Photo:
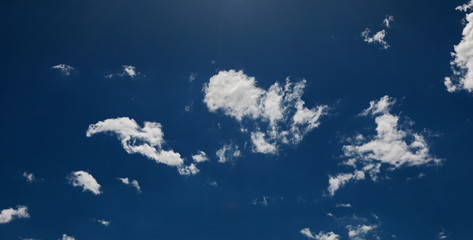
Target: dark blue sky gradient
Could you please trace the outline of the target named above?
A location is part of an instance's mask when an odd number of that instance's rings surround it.
[[[0,226],[0,239],[34,238],[39,239],[57,239],[64,233],[83,239],[115,239],[296,240],[305,238],[298,231],[307,226],[314,231],[333,231],[348,239],[345,226],[361,222],[379,224],[377,231],[381,239],[432,240],[441,231],[447,231],[451,239],[470,239],[473,226],[473,179],[472,143],[473,133],[473,99],[470,93],[447,93],[442,78],[450,74],[450,53],[461,38],[463,13],[453,10],[464,1],[400,0],[202,0],[197,1],[109,0],[18,0],[2,3],[0,10],[0,58],[1,64],[0,117],[0,210],[21,204],[28,206],[31,218],[16,220]],[[278,156],[267,156],[244,150],[242,157],[230,164],[218,164],[215,151],[230,140],[241,145],[249,138],[240,132],[236,121],[221,114],[210,113],[203,102],[203,86],[218,70],[244,69],[245,74],[256,77],[259,86],[266,89],[276,81],[283,81],[288,76],[295,81],[306,79],[308,83],[303,98],[309,107],[327,103],[331,109],[328,116],[323,117],[321,126],[307,135],[298,146],[284,147]],[[348,184],[332,198],[325,196],[329,175],[340,171],[342,139],[361,132],[372,133],[375,126],[372,118],[355,117],[370,101],[388,95],[399,100],[394,111],[415,121],[413,129],[425,133],[433,155],[446,160],[442,166],[405,168],[387,173],[378,183],[369,180]],[[140,155],[128,155],[115,138],[105,134],[87,138],[85,133],[89,124],[115,117],[131,117],[141,124],[145,121],[161,122],[168,146],[188,158],[198,150],[208,152],[211,161],[200,165],[201,173],[188,177],[180,176],[173,167],[155,163]],[[389,14],[396,18],[386,38],[392,47],[387,50],[363,42],[360,33],[366,28],[381,29],[381,21]],[[96,196],[67,184],[66,175],[75,170],[88,170],[102,186],[104,194]],[[103,78],[107,74],[120,71],[123,64],[134,65],[141,74],[138,78]],[[138,179],[143,190],[141,194],[117,181],[117,176]],[[61,62],[74,67],[78,70],[68,77],[50,69]],[[21,175],[25,171],[32,172],[43,180],[27,184]],[[253,205],[252,200],[270,196],[269,206]],[[109,228],[99,225],[91,219],[104,219],[113,221]],[[335,203],[352,203],[352,208],[335,208]],[[189,74],[198,73],[197,79],[189,83]],[[218,187],[208,186],[209,181],[218,181]],[[183,111],[191,103],[191,112]],[[325,215],[332,212],[336,219]],[[424,178],[416,178],[422,171]]]

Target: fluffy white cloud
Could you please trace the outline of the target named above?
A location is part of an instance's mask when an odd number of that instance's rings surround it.
[[[388,49],[390,46],[385,39],[387,33],[384,29],[377,32],[373,34],[371,34],[371,30],[368,28],[367,28],[361,33],[361,37],[362,36],[364,41],[370,44],[378,44],[384,49]]]
[[[27,218],[31,217],[30,216],[28,212],[28,208],[25,206],[17,206],[17,208],[16,209],[12,208],[5,209],[0,212],[0,224],[3,224],[8,223],[15,219]]]
[[[116,178],[124,184],[127,185],[129,185],[135,188],[139,193],[141,192],[141,188],[138,181],[136,180],[131,180],[130,182],[130,179],[126,177],[127,178]]]
[[[293,84],[288,78],[283,86],[277,81],[267,90],[257,87],[255,78],[248,76],[241,71],[230,70],[228,71],[221,71],[217,74],[211,77],[208,83],[204,88],[205,97],[204,101],[209,111],[214,112],[221,111],[226,115],[234,118],[242,124],[246,124],[246,120],[252,120],[248,127],[252,142],[254,146],[254,151],[262,153],[276,153],[280,144],[298,144],[308,132],[319,126],[319,120],[321,116],[325,114],[327,107],[325,105],[310,109],[304,106],[305,102],[301,98],[303,94],[306,82],[305,80]]]
[[[141,73],[137,71],[135,66],[129,65],[123,65],[122,67],[122,71],[120,72],[112,73],[105,76],[105,78],[111,79],[112,78],[117,77],[121,78],[124,77],[128,77],[132,79],[133,79],[141,74]]]
[[[464,5],[456,7],[456,10],[464,11],[466,12],[465,23],[466,23],[462,33],[462,38],[459,44],[454,46],[454,52],[451,53],[453,59],[452,59],[450,63],[453,75],[444,79],[444,83],[446,87],[448,92],[453,92],[461,90],[466,90],[469,92],[473,92],[473,15],[470,11],[473,6],[473,1],[471,1]]]
[[[340,236],[332,232],[320,232],[317,234],[312,233],[310,229],[311,228],[305,228],[300,231],[300,233],[310,239],[321,240],[339,240],[340,238]]]
[[[84,192],[85,191],[89,191],[93,193],[94,195],[98,195],[102,193],[101,191],[101,187],[93,176],[87,172],[83,171],[75,171],[68,175],[68,179],[70,184],[75,187],[82,187]]]
[[[72,236],[69,236],[65,234],[63,234],[61,240],[76,240],[76,238]]]
[[[161,124],[154,122],[144,122],[144,127],[140,127],[136,122],[136,121],[127,117],[120,117],[122,118],[108,119],[90,125],[86,133],[87,138],[99,133],[110,132],[115,134],[121,142],[123,148],[128,154],[138,153],[147,157],[159,163],[177,167],[180,174],[187,175],[195,174],[199,171],[194,165],[188,166],[184,166],[184,160],[179,153],[177,153],[172,150],[164,150],[163,145],[165,142]]]
[[[348,226],[347,227],[348,231],[348,235],[351,240],[365,240],[367,235],[377,227],[377,225],[360,225],[354,226],[350,225]]]
[[[73,72],[75,71],[75,68],[71,66],[64,64],[57,64],[59,65],[52,66],[51,69],[60,71],[62,73],[67,76],[68,76]]]
[[[209,160],[206,153],[202,151],[198,151],[198,153],[192,156],[192,159],[197,163],[204,162]]]
[[[224,163],[235,158],[237,158],[241,156],[241,153],[237,145],[231,144],[225,144],[218,150],[217,150],[216,154],[219,160],[217,162]]]
[[[354,180],[361,180],[365,178],[365,173],[369,174],[372,179],[376,180],[382,166],[387,166],[389,170],[394,170],[406,166],[418,166],[430,164],[440,164],[441,160],[432,156],[429,151],[429,146],[422,135],[411,130],[406,126],[399,125],[399,117],[390,113],[391,107],[396,101],[388,96],[384,96],[378,101],[371,101],[370,106],[361,113],[362,116],[370,116],[375,118],[376,128],[376,135],[368,137],[363,136],[361,134],[350,140],[350,144],[343,146],[344,156],[349,159],[343,163],[354,168],[354,173],[346,173],[340,174],[335,177],[330,177],[328,191],[333,196],[338,189],[348,182]]]
[[[22,176],[24,177],[26,181],[30,183],[35,181],[36,179],[36,178],[33,173],[23,172]]]

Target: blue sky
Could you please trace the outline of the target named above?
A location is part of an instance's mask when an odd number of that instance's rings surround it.
[[[0,94],[1,119],[0,160],[0,239],[202,239],[209,240],[272,239],[277,240],[470,239],[473,225],[472,155],[473,111],[473,31],[473,2],[462,1],[352,0],[201,0],[197,1],[101,0],[22,0],[2,4],[0,11],[0,59],[2,66]]]

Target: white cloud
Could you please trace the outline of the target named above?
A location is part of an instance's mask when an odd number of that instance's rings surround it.
[[[334,177],[330,176],[328,190],[331,196],[334,196],[336,191],[350,181],[355,180],[361,180],[365,179],[365,173],[362,171],[357,171],[354,173],[349,173],[339,174]]]
[[[117,77],[121,78],[126,77],[133,79],[141,75],[141,73],[137,71],[135,66],[131,65],[122,65],[122,70],[121,72],[117,72],[106,75],[105,78],[111,79],[112,78]]]
[[[384,49],[388,49],[390,46],[385,39],[387,33],[384,29],[379,31],[374,34],[371,34],[371,30],[368,28],[366,28],[361,34],[361,35],[364,39],[363,40],[368,43],[371,44],[378,44]]]
[[[390,15],[388,15],[383,21],[383,25],[388,28],[392,27],[391,26],[391,24],[394,20],[394,17]]]
[[[310,228],[305,228],[301,230],[300,233],[310,239],[319,240],[339,240],[340,238],[340,236],[332,232],[319,232],[319,233],[315,235],[315,234],[311,232]]]
[[[262,196],[261,200],[258,200],[257,198],[253,200],[252,204],[254,205],[258,205],[258,204],[263,206],[266,207],[268,206],[268,202],[269,198],[268,196]]]
[[[465,23],[466,23],[462,32],[462,37],[461,42],[454,46],[454,52],[451,53],[453,59],[452,59],[450,63],[453,75],[449,77],[445,77],[444,82],[448,92],[453,92],[461,90],[466,90],[469,92],[473,92],[473,15],[470,11],[473,6],[473,1],[471,1],[464,5],[456,7],[456,10],[464,11],[466,12]]]
[[[116,178],[123,183],[123,184],[132,186],[133,187],[137,190],[138,193],[141,193],[141,189],[138,181],[136,180],[131,180],[130,182],[130,179],[126,177],[127,178]]]
[[[224,144],[218,151],[217,149],[216,155],[218,158],[219,160],[217,161],[221,163],[225,163],[228,161],[241,156],[241,153],[237,145],[231,144]]]
[[[335,177],[330,177],[328,191],[333,196],[337,190],[349,181],[364,179],[365,173],[369,174],[372,179],[376,180],[382,166],[386,166],[390,171],[407,166],[418,166],[430,164],[440,164],[441,160],[432,156],[429,150],[429,146],[422,135],[411,130],[406,126],[399,124],[399,117],[390,113],[391,108],[396,101],[388,96],[384,96],[378,101],[371,101],[370,106],[361,113],[362,116],[370,116],[375,118],[376,126],[376,135],[367,137],[360,134],[355,138],[350,140],[350,144],[343,146],[344,156],[349,159],[343,164],[354,168],[354,173],[346,173],[340,174]]]
[[[72,236],[69,236],[65,234],[63,234],[61,240],[76,240],[76,238]]]
[[[101,189],[101,187],[93,176],[87,172],[83,171],[76,171],[67,176],[67,180],[68,179],[70,184],[75,187],[82,187],[84,192],[85,191],[89,191],[93,193],[94,195],[98,195],[102,193],[100,189]]]
[[[442,231],[438,233],[436,237],[436,238],[440,240],[445,239],[449,238],[448,237],[448,234],[444,231]]]
[[[136,121],[127,117],[120,117],[122,118],[108,119],[90,125],[86,133],[87,138],[95,134],[107,132],[115,133],[118,138],[121,142],[123,148],[128,154],[138,153],[147,157],[159,163],[177,167],[180,174],[187,175],[197,173],[198,171],[194,165],[190,166],[184,166],[184,160],[179,153],[177,153],[172,150],[164,150],[163,145],[165,142],[161,124],[154,122],[144,122],[144,127],[140,127],[136,122]]]
[[[60,71],[62,73],[66,76],[68,76],[73,72],[75,71],[75,68],[71,66],[64,64],[57,64],[59,65],[52,66],[51,69]]]
[[[192,156],[192,159],[197,163],[204,162],[209,160],[206,153],[202,151],[198,151],[198,153]]]
[[[200,172],[200,171],[196,166],[194,163],[190,163],[192,164],[186,166],[182,166],[178,168],[178,171],[180,175],[194,175]]]
[[[342,208],[340,207],[345,208],[350,208],[353,206],[349,203],[346,204],[342,203],[338,203],[340,204],[336,204],[337,209],[338,208]]]
[[[23,172],[22,176],[23,176],[28,183],[32,183],[32,182],[36,181],[36,178],[33,173]]]
[[[98,223],[104,226],[108,227],[111,223],[111,221],[101,220],[100,219],[96,220]]]
[[[209,185],[213,187],[218,187],[218,183],[215,181],[211,181],[210,180]]]
[[[351,225],[347,226],[348,231],[348,235],[351,240],[365,240],[367,235],[376,228],[377,228],[377,225],[360,225],[354,226]]]
[[[248,123],[249,127],[242,127],[250,134],[252,142],[254,146],[254,151],[261,153],[273,154],[277,152],[279,146],[283,144],[298,144],[308,132],[319,126],[319,118],[326,113],[327,106],[323,105],[310,109],[304,106],[305,102],[301,98],[303,94],[306,82],[305,80],[293,84],[289,79],[286,79],[285,84],[275,83],[267,90],[257,87],[255,78],[248,76],[241,71],[230,70],[228,71],[221,71],[216,75],[212,76],[204,88],[205,97],[204,102],[211,113],[221,111],[226,115],[235,119],[242,124]],[[248,120],[253,122],[247,123]]]
[[[31,217],[30,216],[28,212],[28,208],[25,206],[17,206],[17,208],[16,209],[12,208],[4,209],[0,212],[0,224],[5,224],[10,222],[15,219],[27,218]]]

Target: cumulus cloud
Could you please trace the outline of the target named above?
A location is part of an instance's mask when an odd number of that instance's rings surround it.
[[[226,163],[227,161],[232,160],[241,156],[241,153],[238,146],[233,144],[224,144],[218,151],[217,149],[216,155],[218,158],[219,159],[218,162],[222,163]]]
[[[362,35],[364,41],[370,44],[376,44],[380,45],[383,49],[388,49],[390,46],[385,39],[387,32],[385,29],[381,30],[373,34],[371,34],[371,30],[368,28],[367,28],[361,33],[361,37]]]
[[[67,234],[63,234],[61,240],[76,240],[76,238],[72,236],[68,236]]]
[[[137,190],[138,193],[141,193],[141,188],[138,181],[136,180],[131,180],[130,182],[130,179],[126,177],[127,178],[116,178],[123,183],[123,184],[132,186],[133,187]]]
[[[310,229],[311,228],[305,228],[301,230],[300,233],[310,239],[319,240],[339,240],[340,238],[341,237],[333,232],[320,232],[317,234],[312,233]]]
[[[429,151],[429,147],[424,137],[420,134],[399,123],[399,117],[390,113],[392,107],[396,101],[388,96],[384,96],[378,101],[371,101],[369,108],[365,109],[360,115],[374,117],[377,126],[375,135],[367,137],[361,134],[349,140],[349,144],[343,146],[343,150],[344,156],[349,159],[343,163],[353,168],[355,172],[339,174],[335,177],[330,177],[328,191],[333,196],[338,189],[348,182],[354,180],[361,180],[365,178],[365,174],[369,174],[372,179],[376,180],[378,175],[384,166],[391,171],[402,167],[417,166],[432,164],[440,164],[441,160],[432,156]]]
[[[67,179],[68,179],[70,184],[75,187],[79,187],[83,188],[83,191],[89,191],[93,193],[94,195],[98,195],[102,193],[100,185],[92,175],[85,171],[75,171],[68,175]]]
[[[4,209],[0,212],[0,224],[5,224],[10,222],[15,219],[27,218],[31,217],[30,216],[28,212],[28,208],[25,206],[17,206],[17,208],[16,209],[12,208]]]
[[[34,174],[33,173],[23,172],[22,176],[23,176],[28,183],[32,183],[32,182],[36,181],[36,178]]]
[[[198,151],[197,154],[193,155],[192,158],[196,163],[204,162],[209,160],[206,153],[202,151]]]
[[[183,175],[192,175],[198,173],[198,169],[193,164],[186,166],[183,159],[180,154],[171,150],[164,150],[163,146],[165,143],[161,124],[154,122],[144,122],[144,127],[140,127],[136,122],[136,121],[127,117],[120,117],[122,118],[108,119],[90,125],[86,133],[87,138],[95,134],[109,132],[115,134],[121,142],[122,146],[126,152],[130,154],[137,153],[142,155],[157,162],[171,166],[177,167],[180,174]]]
[[[453,92],[461,90],[465,90],[469,92],[473,92],[473,14],[471,10],[473,6],[473,0],[468,3],[458,7],[455,9],[466,12],[465,23],[464,28],[462,32],[462,37],[461,42],[454,46],[454,52],[451,53],[452,59],[450,63],[453,75],[449,77],[445,77],[444,82],[448,92]]]
[[[277,82],[270,86],[267,91],[257,86],[256,78],[248,76],[241,71],[230,70],[228,71],[221,71],[217,74],[211,77],[209,81],[204,88],[205,97],[204,102],[210,112],[221,112],[226,115],[233,118],[242,124],[248,124],[248,131],[243,132],[249,132],[255,152],[270,154],[276,153],[279,147],[284,144],[298,144],[308,132],[319,126],[320,123],[319,118],[326,113],[327,106],[323,105],[310,109],[304,106],[305,102],[301,98],[303,94],[306,82],[305,80],[293,84],[288,78],[283,85]]]
[[[51,69],[56,70],[60,72],[66,76],[68,76],[75,71],[75,68],[71,66],[64,64],[57,64],[59,65],[52,66]]]
[[[377,229],[377,225],[360,225],[354,226],[350,225],[348,226],[347,227],[348,231],[348,235],[351,240],[365,240],[367,235],[371,233],[376,227]]]

